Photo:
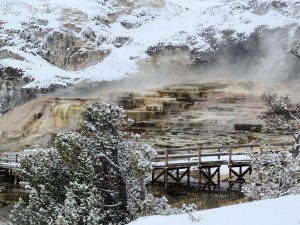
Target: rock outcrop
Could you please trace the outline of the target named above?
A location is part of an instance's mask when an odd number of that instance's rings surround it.
[[[24,74],[24,71],[16,68],[8,67],[2,67],[0,70],[0,114],[2,114],[13,108],[13,107],[21,105],[31,100],[35,99],[38,95],[43,94],[47,94],[53,92],[58,89],[66,87],[61,85],[53,84],[43,88],[31,87],[26,87],[25,85],[31,83],[32,79]],[[11,55],[17,57],[19,56]],[[11,53],[6,53],[9,54]]]
[[[243,78],[257,79],[257,76],[267,77],[267,74],[272,74],[270,78],[275,80],[280,77],[284,80],[299,78],[300,74],[299,70],[300,66],[299,61],[296,57],[289,53],[290,43],[287,34],[291,28],[289,27],[282,28],[268,29],[262,26],[255,29],[248,37],[243,34],[235,35],[233,30],[226,30],[222,31],[222,39],[218,40],[214,34],[214,30],[210,29],[203,31],[202,35],[209,44],[211,48],[206,51],[202,51],[198,46],[194,46],[190,44],[185,44],[177,45],[166,43],[158,43],[157,45],[149,47],[146,52],[151,58],[151,64],[158,68],[174,67],[176,71],[183,71],[183,75],[189,71],[196,71],[201,74],[206,73],[202,71],[212,70],[215,73],[219,73],[219,77],[223,75],[231,77],[239,77]]]
[[[89,66],[94,65],[101,62],[104,58],[110,54],[111,50],[109,49],[97,49],[97,46],[90,45],[86,43],[81,39],[75,36],[70,33],[64,33],[55,31],[47,35],[45,40],[42,45],[39,54],[46,60],[50,63],[60,68],[71,71],[75,71],[83,69]],[[92,31],[85,33],[86,37],[90,39],[94,39],[96,38]]]
[[[31,81],[29,77],[24,76],[23,71],[11,67],[8,67],[4,68],[0,68],[0,112],[1,114],[15,106],[18,102],[22,101],[22,95],[21,90],[24,85],[29,83]]]

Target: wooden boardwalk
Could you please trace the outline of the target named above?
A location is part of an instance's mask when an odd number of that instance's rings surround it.
[[[179,148],[173,148],[156,150],[157,154],[152,163],[153,168],[152,175],[152,182],[154,183],[163,180],[165,189],[167,189],[169,183],[185,183],[190,186],[191,173],[193,170],[193,177],[196,174],[198,178],[197,184],[201,190],[212,190],[220,187],[221,179],[221,174],[227,174],[228,178],[228,189],[231,190],[235,185],[239,185],[240,188],[245,181],[245,177],[251,173],[250,159],[248,155],[249,151],[257,152],[262,151],[262,144],[246,144],[242,145],[205,146],[200,145],[195,147]],[[8,152],[0,153],[0,176],[4,177],[9,180],[17,184],[19,180],[15,173],[15,169],[23,158],[28,155],[38,151],[36,150],[27,150],[19,152]],[[283,143],[276,143],[268,144],[271,148],[277,151],[281,151],[293,146],[293,142],[287,142]]]
[[[262,151],[262,144],[245,144],[243,145],[204,146],[199,145],[195,147],[162,149],[157,150],[157,155],[152,163],[153,168],[152,175],[152,183],[158,182],[159,180],[163,179],[165,190],[167,190],[169,182],[184,183],[184,177],[187,185],[190,185],[191,171],[195,171],[198,176],[198,185],[201,190],[209,189],[210,190],[215,189],[220,187],[221,179],[221,168],[223,173],[228,174],[228,189],[231,190],[235,185],[239,185],[239,189],[245,181],[247,175],[251,174],[252,169],[250,163],[249,151],[256,152]],[[293,142],[287,142],[283,143],[276,143],[268,144],[271,148],[277,151],[281,151],[293,146]]]
[[[24,150],[26,151],[14,152],[6,152],[0,153],[0,176],[4,178],[5,180],[10,181],[15,183],[13,184],[18,184],[20,180],[18,176],[15,173],[15,168],[19,165],[21,158],[22,160],[25,156],[33,153],[37,151],[31,150]]]

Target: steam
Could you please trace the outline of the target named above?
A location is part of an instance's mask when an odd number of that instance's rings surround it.
[[[288,88],[284,88],[284,84],[290,87],[293,78],[300,76],[296,68],[300,68],[300,63],[296,57],[290,53],[287,38],[284,30],[266,31],[262,36],[258,31],[246,39],[234,40],[227,44],[221,43],[219,48],[217,48],[213,51],[203,53],[203,57],[208,58],[207,63],[201,63],[195,67],[195,57],[188,51],[175,52],[167,51],[160,55],[152,57],[150,61],[139,63],[139,73],[131,75],[121,80],[92,83],[87,81],[79,83],[73,87],[55,92],[52,96],[65,97],[77,97],[96,98],[100,97],[106,100],[110,100],[114,98],[112,90],[122,92],[122,90],[127,91],[151,90],[166,85],[189,83],[200,83],[218,80],[234,80],[249,81],[261,84],[259,91],[263,91],[272,89],[271,84],[281,95],[292,91]],[[277,89],[280,84],[281,88]]]

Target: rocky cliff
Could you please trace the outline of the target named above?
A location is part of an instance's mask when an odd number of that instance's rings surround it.
[[[2,68],[11,67],[22,70],[27,81],[18,82],[16,90],[26,83],[26,92],[36,93],[35,88],[43,88],[51,86],[66,86],[84,80],[98,81],[119,79],[132,74],[157,74],[161,77],[175,74],[182,77],[191,74],[200,77],[243,78],[253,80],[262,80],[267,81],[295,79],[299,79],[300,64],[298,58],[290,53],[290,49],[296,49],[299,44],[298,36],[300,31],[298,21],[300,14],[298,1],[242,0],[233,1],[221,0],[198,1],[190,0],[183,1],[175,0],[94,0],[69,2],[65,0],[56,0],[46,3],[41,0],[24,0],[12,2],[8,0],[3,0],[0,9],[0,64]]]

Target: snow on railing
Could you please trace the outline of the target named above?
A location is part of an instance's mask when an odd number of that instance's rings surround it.
[[[206,162],[215,162],[219,161],[223,165],[227,164],[230,165],[234,161],[240,160],[249,161],[250,159],[248,155],[249,151],[258,152],[262,152],[262,144],[257,143],[255,144],[246,144],[230,145],[208,146],[202,146],[202,145],[190,147],[178,148],[172,148],[160,149],[156,150],[157,154],[152,163],[153,167],[171,166],[181,164],[192,164],[199,165]],[[266,145],[272,148],[276,148],[280,147],[282,151],[285,146],[293,146],[293,142],[281,142],[279,143],[273,143]],[[256,148],[256,150],[253,149]]]

